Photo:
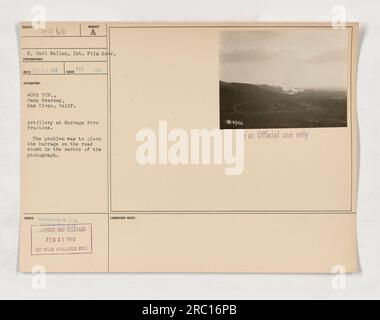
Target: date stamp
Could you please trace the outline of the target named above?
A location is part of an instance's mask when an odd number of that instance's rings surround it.
[[[31,253],[33,256],[40,255],[74,255],[93,254],[93,233],[92,224],[73,224],[69,225],[51,225],[31,226]]]

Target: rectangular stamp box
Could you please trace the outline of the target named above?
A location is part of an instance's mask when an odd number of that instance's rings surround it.
[[[93,237],[92,224],[72,224],[70,225],[51,225],[31,226],[31,254],[36,256],[39,255],[74,255],[93,254]]]

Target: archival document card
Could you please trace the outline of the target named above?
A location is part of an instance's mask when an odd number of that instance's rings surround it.
[[[356,229],[357,169],[357,125],[356,92],[358,25],[353,23],[337,27],[322,23],[147,23],[51,22],[44,26],[27,23],[20,23],[21,135],[22,188],[20,252],[20,271],[31,272],[38,265],[48,272],[182,272],[225,273],[313,273],[356,272],[358,268]]]

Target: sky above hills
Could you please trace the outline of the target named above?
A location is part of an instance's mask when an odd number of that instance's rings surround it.
[[[239,82],[257,84],[265,84],[287,88],[336,88],[343,89],[347,87],[349,48],[350,43],[349,30],[321,29],[306,28],[308,29],[280,28],[276,30],[270,29],[260,29],[256,31],[226,31],[220,34],[220,80],[228,82]]]

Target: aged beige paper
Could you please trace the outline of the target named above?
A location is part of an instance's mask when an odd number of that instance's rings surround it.
[[[336,28],[327,23],[116,23],[52,22],[43,27],[24,22],[20,25],[22,202],[21,208],[20,265],[21,272],[31,272],[35,266],[42,266],[47,272],[199,272],[322,273],[358,271],[356,234],[357,162],[357,126],[356,93],[358,26],[355,22]]]

